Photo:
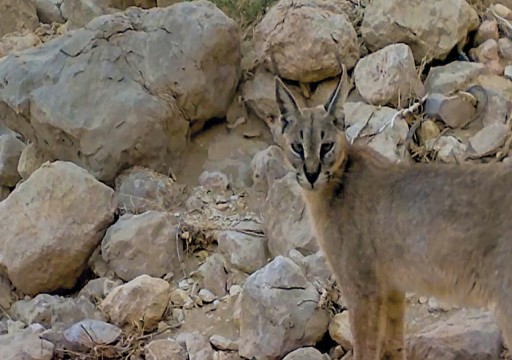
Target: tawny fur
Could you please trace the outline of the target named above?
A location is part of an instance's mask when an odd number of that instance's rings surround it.
[[[276,97],[282,116],[272,129],[276,143],[282,148],[290,165],[296,173],[318,241],[343,292],[348,306],[354,342],[354,360],[405,359],[404,332],[405,292],[410,291],[432,296],[462,306],[484,307],[493,311],[507,346],[512,345],[512,168],[499,165],[398,164],[391,162],[367,146],[353,146],[347,142],[343,129],[343,115],[335,114],[345,100],[346,70],[327,106],[301,110],[284,84],[276,77]]]

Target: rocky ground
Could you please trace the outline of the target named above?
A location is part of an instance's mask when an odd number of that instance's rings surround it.
[[[284,359],[350,359],[352,341],[342,294],[333,280],[312,234],[294,178],[286,169],[280,149],[273,145],[267,123],[277,116],[272,74],[279,73],[302,105],[314,106],[325,103],[340,73],[339,58],[346,64],[354,84],[345,108],[347,136],[351,142],[365,143],[396,162],[511,162],[512,56],[512,0],[461,0],[283,0],[192,2],[138,0],[0,0],[0,277],[0,353],[3,359],[120,359],[189,360]],[[495,321],[485,310],[457,308],[421,294],[408,294],[407,350],[409,359],[458,359],[490,360],[508,357]]]

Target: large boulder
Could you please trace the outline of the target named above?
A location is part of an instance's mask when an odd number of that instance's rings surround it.
[[[7,33],[15,32],[32,31],[39,25],[35,4],[33,0],[19,0],[15,1],[11,0],[0,0],[0,38]]]
[[[415,59],[418,63],[425,57],[432,59],[444,59],[457,44],[464,40],[469,32],[478,29],[479,21],[477,12],[464,0],[434,0],[430,1],[418,0],[372,0],[365,10],[364,18],[361,27],[361,32],[363,39],[370,50],[375,51],[388,45],[402,42],[408,44],[411,48]]]
[[[177,164],[179,155],[185,147],[189,125],[196,129],[209,119],[225,117],[240,76],[240,42],[238,25],[208,1],[200,0],[176,4],[170,7],[145,10],[130,7],[126,12],[97,17],[84,28],[69,33],[46,43],[39,47],[6,57],[0,64],[0,118],[8,126],[18,132],[57,159],[75,162],[89,171],[100,180],[111,181],[123,169],[132,165],[141,165],[164,173]]]
[[[257,51],[262,58],[271,53],[274,55],[279,74],[286,79],[307,82],[319,81],[339,74],[341,70],[337,55],[349,69],[354,66],[359,56],[359,49],[356,32],[345,13],[341,3],[316,0],[282,0],[272,7],[255,29],[254,37],[258,47]]]
[[[317,307],[320,296],[314,285],[308,281],[300,267],[288,258],[279,256],[260,270],[252,274],[247,280],[240,295],[240,343],[239,354],[245,358],[254,357],[267,360],[280,359],[288,353],[302,346],[314,345],[320,340],[327,330],[329,319],[328,310]]]
[[[6,271],[14,286],[26,294],[32,295],[42,292],[52,291],[62,288],[72,288],[84,268],[88,258],[99,243],[107,227],[113,220],[117,205],[113,190],[98,181],[83,169],[72,163],[59,161],[44,165],[35,172],[12,192],[8,198],[0,203],[0,227],[3,232],[0,242],[0,269]]]
[[[39,336],[39,332],[29,328],[27,328],[19,332],[15,332],[11,334],[1,335],[0,338],[0,351],[3,360],[50,360],[54,358],[53,356],[55,347],[50,341],[45,340]]]

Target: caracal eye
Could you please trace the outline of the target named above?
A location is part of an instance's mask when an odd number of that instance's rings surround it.
[[[333,149],[334,143],[332,142],[328,142],[330,143],[325,143],[321,145],[320,154],[321,158],[323,158],[327,153]]]
[[[300,156],[302,159],[304,155],[304,150],[302,144],[300,143],[292,143],[291,147],[293,152]]]

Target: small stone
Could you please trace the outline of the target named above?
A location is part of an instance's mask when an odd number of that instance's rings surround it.
[[[461,95],[449,96],[449,97],[439,93],[433,93],[426,99],[424,110],[425,114],[431,117],[442,120],[447,125],[452,128],[462,128],[470,121],[475,118],[476,109],[475,107],[468,98]]]
[[[145,360],[187,360],[187,353],[183,347],[175,340],[171,339],[158,339],[150,342],[145,348]]]
[[[428,304],[427,302],[429,312],[446,312],[454,308],[452,305],[442,301],[440,301],[432,297],[428,299]]]
[[[309,347],[305,348],[301,348],[294,351],[293,351],[284,357],[283,360],[329,360],[329,356],[323,354],[319,351],[316,349],[312,347]]]
[[[422,122],[418,131],[418,135],[420,142],[421,145],[425,144],[430,140],[438,138],[440,134],[440,132],[439,128],[434,121],[428,119],[423,121]]]
[[[240,285],[232,285],[229,290],[229,295],[232,296],[236,296],[240,293],[242,289]]]
[[[481,157],[489,155],[495,152],[506,140],[509,134],[509,128],[506,124],[496,123],[485,127],[469,139],[468,149],[466,151],[471,157]]]
[[[225,295],[227,287],[227,273],[225,269],[224,263],[224,259],[221,255],[217,254],[213,254],[207,258],[205,262],[198,268],[197,274],[200,279],[201,287],[209,290],[217,296],[221,297]]]
[[[191,304],[193,301],[186,291],[182,289],[176,289],[172,291],[171,290],[170,299],[171,303],[175,306],[179,307],[183,307],[187,304]]]
[[[424,296],[420,296],[418,300],[419,303],[422,304],[426,304],[428,300],[428,297]]]
[[[333,340],[340,345],[346,351],[351,350],[352,348],[353,337],[351,332],[348,311],[344,311],[344,312],[336,314],[331,320],[329,324],[329,334]]]
[[[475,36],[474,42],[476,46],[481,44],[490,39],[498,41],[499,37],[499,32],[498,25],[497,21],[493,19],[494,20],[486,20],[481,23],[477,32]]]
[[[93,279],[88,282],[79,292],[78,297],[83,296],[93,302],[99,302],[105,298],[114,288],[123,284],[122,280],[111,280],[102,276],[101,278]]]
[[[198,332],[190,332],[188,333],[182,333],[178,335],[177,340],[180,344],[184,345],[187,350],[189,356],[189,360],[213,360],[214,352],[207,338]]]
[[[427,150],[436,152],[436,156],[441,162],[448,163],[460,163],[465,151],[466,147],[460,140],[453,136],[448,135],[446,136],[441,136],[438,138],[432,139],[427,141],[425,145]]]
[[[219,350],[230,351],[238,351],[239,347],[238,341],[231,340],[224,337],[220,335],[212,335],[209,340],[212,346],[217,349]]]
[[[20,179],[20,176],[17,169],[19,159],[24,148],[25,144],[14,136],[12,135],[0,135],[0,186],[6,186],[11,187],[15,186]]]
[[[23,179],[28,179],[32,173],[42,166],[45,162],[53,160],[50,155],[48,155],[46,151],[44,151],[38,147],[35,143],[31,143],[24,147],[21,153],[17,167],[18,172]]]
[[[212,303],[216,298],[215,294],[213,294],[210,290],[206,289],[201,289],[198,294],[199,297],[203,302],[208,303]]]
[[[227,190],[229,183],[228,177],[224,173],[218,172],[211,172],[205,171],[199,176],[199,181],[200,185],[213,190]]]
[[[87,319],[73,325],[63,332],[63,336],[69,348],[76,350],[76,351],[92,349],[96,346],[110,344],[118,339],[122,332],[120,328],[111,324],[102,321],[90,319]]]
[[[499,53],[501,57],[502,58],[508,62],[512,62],[512,41],[508,38],[501,38],[498,40],[499,52]]]
[[[499,16],[508,20],[512,20],[512,10],[510,9],[506,6],[502,4],[494,4],[489,7],[487,11],[489,15],[493,16],[493,13],[495,13]]]
[[[505,78],[509,79],[507,80],[512,80],[512,65],[507,65],[504,70],[504,74]]]
[[[483,43],[476,48],[470,50],[470,55],[477,61],[485,64],[490,61],[499,60],[499,49],[497,41],[493,39],[488,39]]]

